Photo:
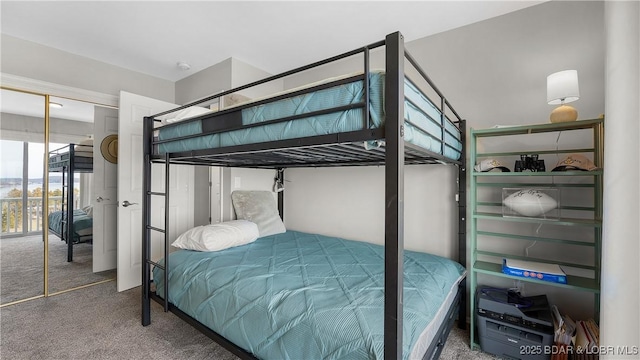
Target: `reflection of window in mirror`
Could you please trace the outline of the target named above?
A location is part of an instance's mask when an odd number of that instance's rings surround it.
[[[43,183],[44,135],[45,123],[44,118],[45,96],[2,89],[0,108],[2,120],[0,124],[0,209],[2,215],[0,233],[0,270],[2,277],[0,284],[0,305],[44,295],[44,260],[43,229]]]

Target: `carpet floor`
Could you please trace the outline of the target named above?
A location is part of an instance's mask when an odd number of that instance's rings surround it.
[[[152,359],[156,360],[171,359],[206,359],[237,360],[235,356],[171,313],[164,313],[160,305],[152,301],[152,324],[146,327],[140,325],[140,287],[118,293],[115,282],[109,282],[45,298],[38,299],[0,308],[0,359]],[[490,355],[469,349],[469,332],[453,327],[440,359],[495,359]]]
[[[0,239],[0,303],[5,303],[41,295],[44,291],[44,248],[41,235]],[[92,268],[92,245],[87,243],[75,244],[73,250],[73,262],[67,262],[67,245],[56,236],[50,233],[49,238],[49,292],[53,293],[109,279],[115,279],[117,270],[93,273]]]

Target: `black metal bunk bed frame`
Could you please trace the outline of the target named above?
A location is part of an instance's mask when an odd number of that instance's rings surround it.
[[[47,229],[52,232],[67,244],[67,262],[73,262],[74,231],[73,225],[74,215],[73,211],[74,195],[73,189],[74,175],[76,172],[87,173],[93,172],[93,160],[89,161],[76,161],[87,157],[76,157],[75,152],[75,144],[71,144],[49,152],[49,172],[58,172],[62,173],[62,204],[61,209],[65,214],[62,219],[62,231],[59,233],[53,229]],[[81,242],[92,241],[92,235],[86,235],[79,238]]]
[[[361,165],[385,165],[385,224],[384,353],[385,359],[402,359],[403,289],[404,207],[404,164],[455,164],[458,168],[458,262],[466,267],[466,174],[465,145],[466,121],[460,117],[422,69],[405,49],[402,35],[398,32],[388,35],[383,40],[346,53],[202,99],[168,111],[144,118],[144,188],[143,207],[144,221],[142,253],[143,258],[142,325],[147,327],[151,320],[151,299],[163,305],[165,311],[171,311],[240,358],[255,359],[252,354],[237,346],[180,310],[168,301],[168,258],[170,243],[167,238],[169,222],[165,216],[164,230],[151,225],[151,196],[164,196],[165,208],[169,208],[169,182],[170,164],[177,164],[278,169],[276,181],[284,182],[284,169],[288,167],[306,167]],[[346,82],[358,79],[364,82],[364,99],[361,103],[260,123],[262,125],[359,107],[363,109],[365,119],[369,122],[369,50],[385,45],[385,127],[349,132],[211,149],[153,155],[153,150],[163,142],[179,140],[187,137],[164,140],[154,140],[154,124],[158,117],[255,86],[361,53],[364,55],[364,73],[344,80]],[[441,117],[446,117],[445,109],[449,109],[457,119],[455,123],[460,131],[462,147],[460,160],[455,161],[404,141],[404,83],[404,63],[405,59],[413,66],[440,98]],[[466,328],[466,285],[464,280],[459,284],[455,302],[426,353],[429,358],[438,358],[457,314],[459,328]],[[216,117],[218,127],[208,130],[208,134],[244,128],[235,118],[243,108],[273,101],[286,97],[310,92],[340,83],[336,81],[280,96],[198,117],[194,120]],[[151,231],[164,232],[164,265],[151,261]],[[151,163],[165,163],[165,193],[153,192],[151,188]],[[164,295],[160,296],[152,291],[151,265],[164,270]],[[386,147],[366,150],[361,146],[364,140],[385,140]],[[278,206],[280,217],[284,217],[284,193],[278,192]],[[445,129],[442,125],[442,150],[447,146],[444,142]]]

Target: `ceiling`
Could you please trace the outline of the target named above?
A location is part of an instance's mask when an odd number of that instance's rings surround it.
[[[544,1],[254,1],[2,1],[0,3],[2,33],[167,80],[176,81],[232,57],[274,74],[344,52],[381,39],[387,34],[398,30],[402,32],[406,42],[538,4]],[[180,70],[176,64],[182,61],[189,63],[190,70]]]

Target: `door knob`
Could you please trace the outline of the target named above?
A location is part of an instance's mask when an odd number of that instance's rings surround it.
[[[139,203],[131,203],[127,200],[126,200],[124,201],[123,201],[122,205],[124,206],[122,207],[127,207],[131,205],[136,205]]]
[[[99,195],[96,199],[97,202],[102,202],[104,200],[111,200],[109,199],[104,199],[100,196]]]

